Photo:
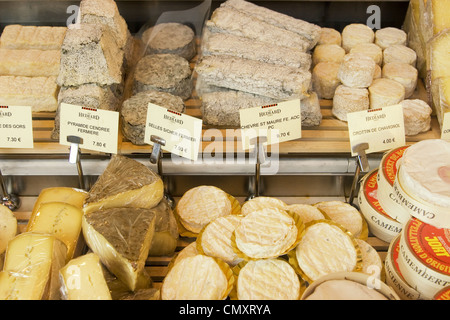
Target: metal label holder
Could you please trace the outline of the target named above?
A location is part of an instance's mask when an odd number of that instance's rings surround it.
[[[19,208],[21,203],[20,198],[13,194],[8,194],[7,190],[1,170],[0,171],[0,182],[1,200],[1,204],[13,211]]]
[[[357,153],[356,160],[356,167],[351,188],[349,197],[347,201],[349,204],[354,205],[353,202],[356,192],[360,174],[362,172],[368,172],[370,169],[368,159],[366,154],[366,150],[370,147],[368,143],[362,143],[355,145],[352,149],[353,153]]]
[[[246,198],[246,202],[247,201],[260,196],[261,188],[261,164],[264,164],[266,161],[266,151],[264,145],[267,141],[267,136],[258,136],[250,140],[250,145],[255,145],[254,152],[256,160],[254,176],[250,177],[250,182],[249,191],[250,195]]]
[[[165,140],[155,135],[151,135],[150,139],[153,143],[153,147],[152,152],[150,156],[150,162],[153,164],[157,164],[157,172],[160,176],[163,181],[164,187],[164,197],[173,210],[175,202],[168,189],[168,184],[163,174],[162,159],[162,146],[165,146],[166,142]]]
[[[67,142],[70,142],[70,146],[69,163],[74,164],[76,164],[77,168],[78,175],[79,181],[79,187],[84,190],[85,190],[85,188],[84,177],[80,159],[81,151],[80,146],[78,145],[83,144],[83,139],[79,137],[75,136],[67,136]]]

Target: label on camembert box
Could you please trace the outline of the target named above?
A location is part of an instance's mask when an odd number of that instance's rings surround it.
[[[400,240],[400,245],[399,268],[406,281],[424,296],[428,299],[432,299],[437,292],[450,285],[450,229],[438,228],[423,222],[413,217],[403,229]]]
[[[364,176],[361,186],[358,198],[361,211],[367,221],[370,231],[378,238],[384,241],[389,242],[401,232],[402,228],[402,224],[396,220],[391,218],[385,211],[378,200],[378,188],[377,181],[378,169],[375,169]]]
[[[405,150],[409,146],[403,146],[391,150],[384,155],[380,163],[377,179],[378,187],[378,199],[380,204],[383,208],[387,215],[403,224],[403,225],[409,221],[410,217],[409,213],[402,207],[393,190],[393,186],[397,173],[398,167],[398,163],[402,156]]]

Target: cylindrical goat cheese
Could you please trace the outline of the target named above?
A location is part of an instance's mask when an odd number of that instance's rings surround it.
[[[402,84],[405,88],[405,99],[411,97],[416,89],[418,78],[418,70],[414,67],[407,63],[388,63],[383,66],[382,71],[382,77],[385,78],[394,80]]]
[[[390,46],[397,44],[406,45],[407,43],[407,36],[406,32],[400,29],[392,27],[387,27],[377,30],[375,33],[375,44],[379,45],[383,50]]]
[[[342,32],[342,46],[346,52],[350,52],[351,48],[360,43],[373,43],[375,38],[375,33],[371,28],[364,24],[356,23],[347,25]]]
[[[347,114],[351,112],[367,110],[369,109],[369,91],[365,88],[353,88],[342,85],[340,85],[336,88],[333,100],[332,112],[338,119],[343,121],[347,121]]]
[[[366,88],[370,86],[373,81],[375,70],[375,61],[370,57],[360,53],[350,53],[346,55],[341,63],[338,75],[339,80],[345,85],[349,87],[360,88]]]
[[[430,106],[424,101],[419,99],[404,99],[400,104],[402,105],[403,111],[405,130],[405,135],[409,136],[416,135],[423,132],[430,130],[431,126],[431,116],[432,110]]]
[[[314,66],[321,62],[330,62],[341,63],[346,53],[344,49],[340,46],[336,44],[322,44],[316,46],[312,54],[312,61]]]
[[[393,45],[383,50],[383,64],[390,63],[399,62],[403,63],[407,63],[416,68],[417,57],[417,53],[412,49],[404,45]]]
[[[336,88],[341,84],[340,80],[338,78],[338,73],[340,66],[340,64],[332,62],[320,62],[313,68],[312,73],[312,81],[313,89],[317,94],[319,98],[324,99],[332,99],[334,96]]]
[[[397,104],[404,100],[405,96],[405,89],[403,85],[398,82],[394,80],[383,78],[378,78],[380,79],[375,79],[369,87],[370,109],[380,108]]]

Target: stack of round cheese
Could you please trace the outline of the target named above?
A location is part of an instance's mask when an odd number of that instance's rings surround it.
[[[388,277],[406,297],[411,298],[432,299],[440,291],[450,283],[450,176],[450,143],[439,139],[432,139],[419,142],[405,149],[398,164],[398,168],[393,185],[394,194],[403,210],[410,218],[403,227],[402,231],[396,240],[396,244],[391,243],[391,247],[398,246],[399,254],[396,259],[398,266],[397,268],[392,261],[386,261],[386,264],[390,263]]]
[[[226,214],[217,215],[217,209],[224,206],[229,207],[230,196],[218,188],[211,186],[200,186],[187,191],[180,199],[175,210],[180,223],[180,231],[196,240],[178,253],[170,263],[168,273],[161,287],[161,299],[201,298],[210,299],[223,299],[225,293],[232,299],[270,299],[299,300],[307,285],[312,283],[321,276],[343,271],[355,271],[366,275],[381,274],[383,265],[377,251],[365,241],[368,234],[367,225],[364,218],[356,208],[344,202],[338,201],[324,201],[313,205],[300,203],[288,204],[278,198],[264,196],[253,198],[236,207]],[[208,198],[210,203],[215,203],[216,209],[209,207],[203,210],[199,198]],[[220,197],[227,205],[217,206],[217,200],[213,201],[212,196]],[[206,282],[211,283],[212,289],[202,293],[200,289],[206,286]],[[201,217],[202,224],[194,214],[185,214],[193,210]],[[228,277],[231,269],[234,277]]]

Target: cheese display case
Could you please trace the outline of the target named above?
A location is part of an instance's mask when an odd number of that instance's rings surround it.
[[[0,117],[5,141],[0,143],[0,182],[5,214],[0,210],[0,225],[9,231],[0,237],[0,299],[106,299],[144,300],[227,299],[305,299],[323,282],[315,299],[338,299],[334,287],[345,279],[346,299],[366,297],[370,299],[430,299],[447,286],[450,263],[444,256],[450,243],[448,209],[449,189],[449,143],[442,138],[446,125],[445,24],[450,21],[437,13],[450,7],[434,1],[381,1],[374,6],[365,1],[162,1],[83,0],[76,4],[66,1],[18,1],[0,1],[0,81]],[[409,234],[402,233],[403,227],[424,220],[430,227],[420,241],[443,230],[431,244],[444,248],[429,252],[438,263],[424,265],[440,283],[413,285],[416,275],[392,259],[393,241],[399,251],[414,255]],[[369,128],[356,126],[353,116],[360,114],[355,122],[380,121],[375,129],[387,135],[368,138]],[[360,286],[374,275],[382,285],[375,295]],[[12,119],[20,106],[30,106],[30,121]],[[15,128],[30,129],[32,143],[13,145],[25,141]],[[433,157],[437,164],[427,168],[420,153]],[[433,29],[422,26],[422,16],[430,19]],[[391,105],[402,112],[400,118],[389,112]],[[173,145],[174,136],[191,143]],[[40,249],[35,255],[26,255],[34,245]],[[75,288],[72,270],[80,271]],[[36,261],[34,269],[22,267]],[[244,119],[244,111],[256,110]],[[401,179],[395,175],[402,165]]]

